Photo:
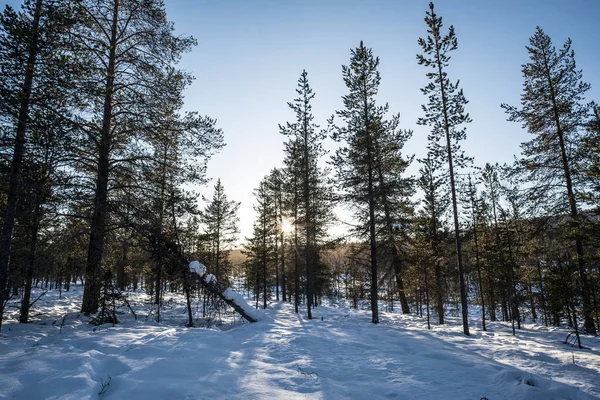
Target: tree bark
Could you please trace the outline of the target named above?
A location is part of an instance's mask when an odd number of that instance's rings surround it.
[[[98,151],[98,166],[94,204],[94,208],[91,223],[86,268],[86,278],[81,311],[88,315],[98,310],[102,284],[101,264],[104,250],[104,244],[106,233],[106,222],[108,211],[108,186],[110,166],[111,132],[114,86],[116,62],[116,54],[119,7],[120,0],[114,0],[108,65],[103,108],[103,118]]]
[[[21,303],[19,321],[21,323],[27,323],[30,309],[31,293],[33,276],[35,268],[35,263],[37,251],[37,245],[41,214],[41,204],[40,194],[35,194],[36,201],[33,225],[31,234],[31,238],[29,259],[26,267],[23,298]]]

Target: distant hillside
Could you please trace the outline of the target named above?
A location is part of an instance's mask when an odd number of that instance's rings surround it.
[[[234,267],[239,266],[246,260],[246,256],[242,253],[241,249],[232,249],[229,254],[229,258],[232,263]]]

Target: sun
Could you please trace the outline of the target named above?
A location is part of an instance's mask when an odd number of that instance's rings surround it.
[[[286,218],[287,219],[283,219],[281,226],[281,231],[284,233],[289,233],[293,231],[295,229],[291,220]]]

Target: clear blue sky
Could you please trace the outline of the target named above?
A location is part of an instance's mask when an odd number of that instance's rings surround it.
[[[196,75],[196,80],[186,95],[186,107],[217,118],[219,126],[224,129],[227,146],[209,164],[208,175],[214,179],[221,178],[228,196],[242,203],[240,214],[242,237],[250,235],[254,216],[252,191],[271,168],[282,165],[284,138],[278,132],[278,124],[295,118],[285,103],[293,99],[295,86],[302,69],[306,69],[315,94],[314,109],[317,123],[324,125],[327,117],[342,107],[341,97],[346,91],[341,78],[341,65],[348,63],[351,49],[362,40],[380,57],[381,86],[379,100],[389,103],[391,112],[401,112],[403,126],[416,132],[405,150],[423,157],[425,153],[427,128],[415,125],[425,99],[419,89],[426,83],[425,68],[416,64],[417,39],[426,35],[424,19],[429,1],[387,0],[362,1],[322,0],[290,1],[211,1],[167,0],[167,11],[178,32],[195,35],[200,45],[183,60],[182,67]],[[559,48],[571,36],[579,68],[583,68],[585,80],[591,83],[590,100],[600,101],[599,38],[600,0],[558,0],[448,1],[436,2],[436,12],[443,17],[445,26],[455,25],[459,47],[453,56],[449,72],[451,79],[459,79],[469,102],[467,110],[473,118],[464,147],[479,166],[489,162],[509,162],[519,151],[519,143],[528,138],[518,123],[508,123],[499,103],[519,104],[522,86],[521,65],[529,60],[525,47],[537,24],[542,27]],[[209,186],[201,191],[209,196],[213,188]]]
[[[209,162],[208,174],[214,181],[200,191],[210,197],[215,178],[221,178],[228,196],[242,203],[240,214],[242,237],[250,235],[254,216],[252,191],[271,168],[280,166],[283,159],[283,136],[278,133],[278,124],[294,118],[286,103],[294,98],[296,83],[302,69],[306,69],[315,94],[314,111],[317,123],[324,125],[327,117],[342,107],[341,97],[346,91],[341,78],[341,65],[348,63],[351,50],[362,40],[381,58],[380,69],[382,79],[379,100],[390,104],[391,113],[401,112],[403,127],[416,131],[405,151],[421,156],[425,154],[427,128],[415,125],[425,99],[419,89],[426,83],[425,68],[416,64],[417,39],[427,34],[423,19],[429,3],[424,0],[255,0],[166,0],[168,18],[174,22],[177,33],[194,35],[199,45],[184,57],[181,67],[193,73],[197,78],[187,92],[185,107],[218,119],[218,125],[224,130],[227,146]],[[599,0],[440,0],[436,2],[436,12],[443,17],[446,28],[451,24],[455,27],[460,46],[453,56],[449,73],[452,80],[459,79],[469,102],[467,110],[473,118],[464,147],[479,166],[489,162],[508,162],[519,152],[519,143],[528,138],[518,123],[508,123],[499,103],[518,105],[522,86],[521,65],[529,60],[525,47],[537,24],[542,27],[559,48],[571,36],[579,68],[583,69],[584,79],[593,85],[588,99],[600,101]],[[8,4],[17,5],[21,1],[9,0]]]

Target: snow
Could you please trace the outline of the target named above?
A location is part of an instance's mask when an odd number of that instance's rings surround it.
[[[87,323],[90,319],[78,313],[83,290],[75,285],[58,300],[58,291],[51,290],[33,306],[34,323],[17,324],[17,300],[8,304],[7,317],[0,338],[0,399],[271,399],[479,399],[486,397],[490,400],[509,399],[586,400],[600,397],[600,342],[598,338],[582,337],[586,349],[580,350],[563,344],[567,330],[527,324],[512,337],[509,324],[488,322],[488,332],[478,329],[478,321],[472,320],[472,337],[461,335],[460,318],[448,317],[446,326],[435,325],[429,332],[422,317],[380,311],[381,324],[371,324],[369,310],[351,310],[336,305],[316,307],[312,321],[305,318],[306,310],[297,315],[290,303],[271,303],[259,323],[228,326],[226,330],[185,327],[185,305],[182,296],[166,301],[161,324],[146,317],[151,306],[145,303],[146,293],[126,293],[139,318],[136,322],[130,314],[120,315],[121,324],[96,327]],[[252,309],[239,293],[227,289],[226,296]]]
[[[206,270],[206,268],[204,265],[197,261],[192,261],[189,266],[190,271],[197,274],[201,277],[205,274]]]
[[[207,274],[205,278],[205,280],[207,283],[216,282],[216,277],[212,274]]]

